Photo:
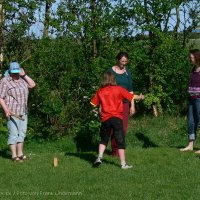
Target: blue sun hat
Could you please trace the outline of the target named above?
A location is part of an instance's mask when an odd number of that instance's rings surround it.
[[[21,69],[20,70],[20,66],[18,62],[11,62],[9,68],[9,72],[12,73],[20,73]]]

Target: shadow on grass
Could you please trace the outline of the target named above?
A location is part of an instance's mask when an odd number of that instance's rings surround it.
[[[91,165],[93,168],[97,168],[98,167],[94,165],[94,162],[96,159],[97,158],[95,154],[94,156],[94,153],[86,152],[80,152],[74,153],[70,152],[66,152],[65,155],[66,156],[71,156],[79,158],[86,161],[91,164]],[[114,161],[110,161],[103,159],[103,163],[106,163],[107,164],[119,166],[120,165],[117,165]]]
[[[4,158],[9,159],[11,158],[11,154],[9,149],[7,148],[3,148],[5,149],[1,149],[0,152],[0,157]]]
[[[77,152],[95,151],[97,150],[98,146],[98,141],[94,139],[94,135],[86,133],[84,134],[78,134],[74,137],[74,141],[76,145]]]
[[[158,145],[157,145],[153,142],[146,136],[142,133],[140,132],[139,132],[135,134],[139,141],[143,142],[143,146],[141,147],[145,148],[154,147],[158,147]]]

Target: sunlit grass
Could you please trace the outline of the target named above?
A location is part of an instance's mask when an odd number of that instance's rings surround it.
[[[79,199],[83,200],[98,199],[102,200],[131,199],[138,200],[143,199],[148,200],[163,199],[170,200],[199,199],[200,192],[200,188],[199,184],[200,176],[199,170],[200,162],[199,156],[191,152],[183,153],[179,151],[179,148],[187,144],[187,128],[185,119],[177,117],[165,117],[159,118],[146,117],[139,119],[131,119],[127,136],[127,162],[133,164],[134,168],[127,170],[121,170],[119,164],[119,159],[112,157],[106,152],[102,165],[98,168],[93,168],[92,164],[96,156],[97,151],[77,152],[73,137],[67,137],[57,141],[51,142],[30,142],[26,143],[25,148],[26,153],[31,158],[23,163],[13,163],[10,159],[9,151],[5,145],[1,144],[0,170],[0,199],[62,199]],[[53,167],[53,158],[58,157],[58,167]],[[199,142],[196,147],[200,147]]]

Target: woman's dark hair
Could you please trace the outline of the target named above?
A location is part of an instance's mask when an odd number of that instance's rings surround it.
[[[104,73],[103,76],[101,84],[101,87],[112,86],[113,86],[117,85],[115,75],[112,73],[107,71],[107,72]]]
[[[191,51],[190,49],[190,54],[192,54],[194,56],[196,65],[200,65],[200,50],[198,49],[192,49]]]
[[[119,61],[122,57],[126,57],[128,59],[129,58],[128,53],[124,52],[119,52],[117,56],[116,55],[116,60]]]

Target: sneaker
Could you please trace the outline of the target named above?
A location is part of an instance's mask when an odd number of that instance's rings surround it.
[[[98,157],[95,161],[94,164],[95,166],[99,166],[102,162],[101,158]]]
[[[121,169],[129,169],[133,167],[132,165],[124,164],[126,165],[121,165]]]

